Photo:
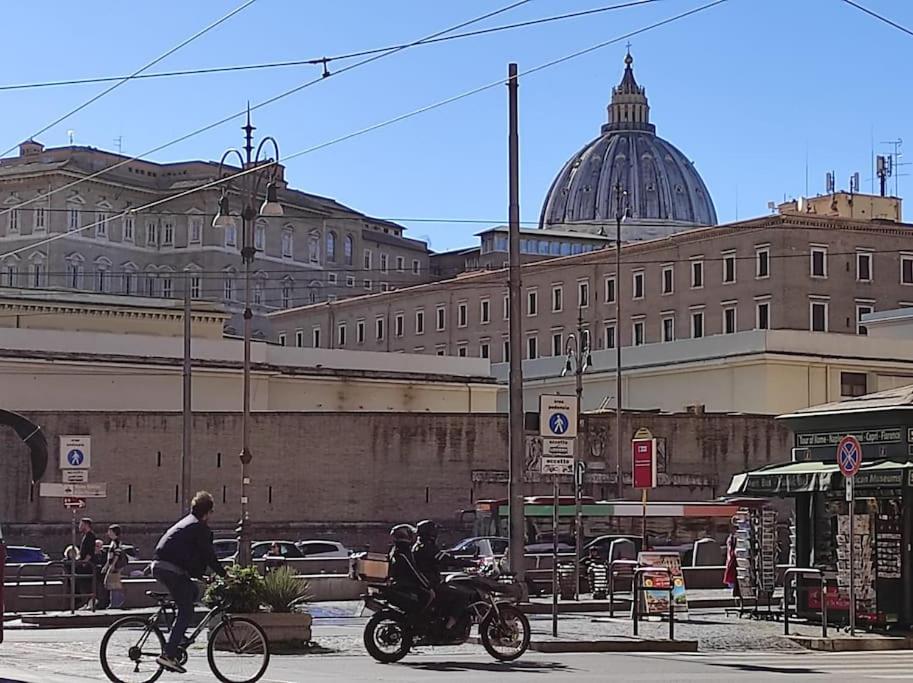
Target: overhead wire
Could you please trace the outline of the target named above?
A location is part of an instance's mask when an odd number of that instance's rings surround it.
[[[853,0],[841,0],[845,3],[892,27],[908,35],[913,36],[913,30],[910,29],[892,20],[887,17],[876,12],[868,8]]]
[[[341,136],[283,157],[283,161],[294,159],[366,134],[502,85],[505,80],[499,79],[486,84]],[[533,74],[630,38],[705,11],[727,2],[729,0],[712,0],[712,1],[640,28],[520,72],[517,77]],[[261,165],[241,170],[233,174],[123,212],[114,218],[122,217],[131,213],[138,213],[185,196],[226,183],[248,174],[258,172],[267,166],[277,164],[277,160],[271,160]],[[20,203],[0,212],[0,216],[35,201],[83,182],[140,157],[134,157],[40,196]],[[67,237],[71,232],[49,237],[31,245],[0,254],[0,259]],[[347,67],[335,73],[340,73],[383,56],[379,55]],[[81,232],[96,226],[98,222],[78,228],[75,232]],[[262,106],[285,95],[281,95],[255,105]],[[238,116],[234,115],[208,127],[213,127]],[[286,92],[298,91],[307,85]],[[197,133],[191,133],[184,137],[190,137]],[[528,0],[510,6],[514,6]]]
[[[247,0],[239,6],[155,58],[129,75],[116,79],[115,83],[68,112],[64,114],[31,135],[27,139],[33,139],[96,102],[126,83],[140,75],[145,71],[222,24],[256,2],[258,0]],[[1,153],[0,157],[4,157],[17,148],[18,143]]]
[[[379,48],[375,48],[317,58],[278,61],[244,65],[213,67],[206,67],[133,75],[132,80],[167,78],[258,70],[302,66],[325,66],[332,62],[381,53],[408,46],[410,44],[397,44]],[[667,0],[632,0],[627,2],[519,22],[461,33],[450,36],[440,36],[419,41],[416,45],[429,45],[533,26],[603,13],[620,9],[666,1]],[[78,78],[17,84],[0,85],[0,92],[18,90],[102,83],[120,80],[122,76]]]

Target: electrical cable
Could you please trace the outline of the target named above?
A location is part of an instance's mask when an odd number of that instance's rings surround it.
[[[27,139],[33,139],[94,103],[129,81],[137,77],[145,71],[196,40],[253,4],[256,0],[247,0],[230,12],[157,57],[129,75],[118,79],[114,84],[97,94],[75,108],[64,114],[31,135]],[[0,154],[0,157],[4,157],[17,148],[18,143]]]
[[[874,11],[852,0],[843,0],[841,1],[863,12],[884,23],[913,37],[913,30],[910,29]]]

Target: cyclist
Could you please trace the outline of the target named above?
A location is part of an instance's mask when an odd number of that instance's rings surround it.
[[[167,588],[177,607],[177,614],[162,656],[157,658],[157,663],[167,670],[182,673],[187,672],[177,661],[178,651],[193,614],[194,604],[198,597],[197,589],[192,579],[200,579],[206,570],[210,569],[221,576],[225,576],[225,571],[217,559],[213,547],[213,534],[207,525],[215,504],[212,497],[207,491],[200,491],[194,497],[191,504],[191,513],[172,526],[160,539],[155,549],[152,570],[153,576]]]

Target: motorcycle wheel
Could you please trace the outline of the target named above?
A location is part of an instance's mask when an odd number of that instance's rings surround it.
[[[395,663],[407,655],[412,645],[412,636],[403,616],[391,610],[384,610],[373,615],[367,624],[364,631],[364,644],[369,654],[377,661],[381,663]]]
[[[495,659],[501,661],[512,661],[523,655],[529,647],[531,631],[529,622],[525,614],[517,607],[507,604],[499,605],[500,617],[492,610],[480,625],[480,633],[481,641],[487,652]]]

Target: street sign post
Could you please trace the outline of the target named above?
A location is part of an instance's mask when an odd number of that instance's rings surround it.
[[[642,490],[642,540],[643,548],[647,550],[647,510],[648,490],[657,486],[657,441],[648,428],[642,427],[636,432],[632,441],[632,483],[634,488]]]
[[[548,438],[574,439],[577,435],[578,427],[578,402],[576,397],[559,395],[540,395],[540,436]]]
[[[78,483],[88,483],[88,470],[84,469],[66,469],[62,471],[62,477],[63,483],[71,484]]]
[[[574,475],[574,458],[563,456],[549,456],[543,455],[541,459],[541,470],[542,474],[553,475]]]
[[[856,611],[854,550],[855,540],[854,520],[855,516],[855,495],[854,478],[862,465],[862,448],[857,438],[851,435],[846,435],[839,441],[837,448],[837,460],[838,466],[845,477],[846,495],[848,506],[849,545],[847,554],[849,566],[848,570],[849,578],[849,624],[851,637],[855,636]]]
[[[60,457],[60,469],[89,469],[91,466],[91,436],[68,435],[59,437],[60,445],[59,453]]]
[[[106,483],[82,484],[70,484],[51,482],[44,482],[40,484],[39,497],[64,498],[72,498],[76,497],[85,498],[106,498]]]
[[[86,506],[86,498],[75,497],[71,498],[63,498],[64,508],[73,510],[84,509]]]
[[[574,454],[574,440],[569,439],[542,438],[542,452],[543,456],[549,456],[568,457],[573,458]]]

